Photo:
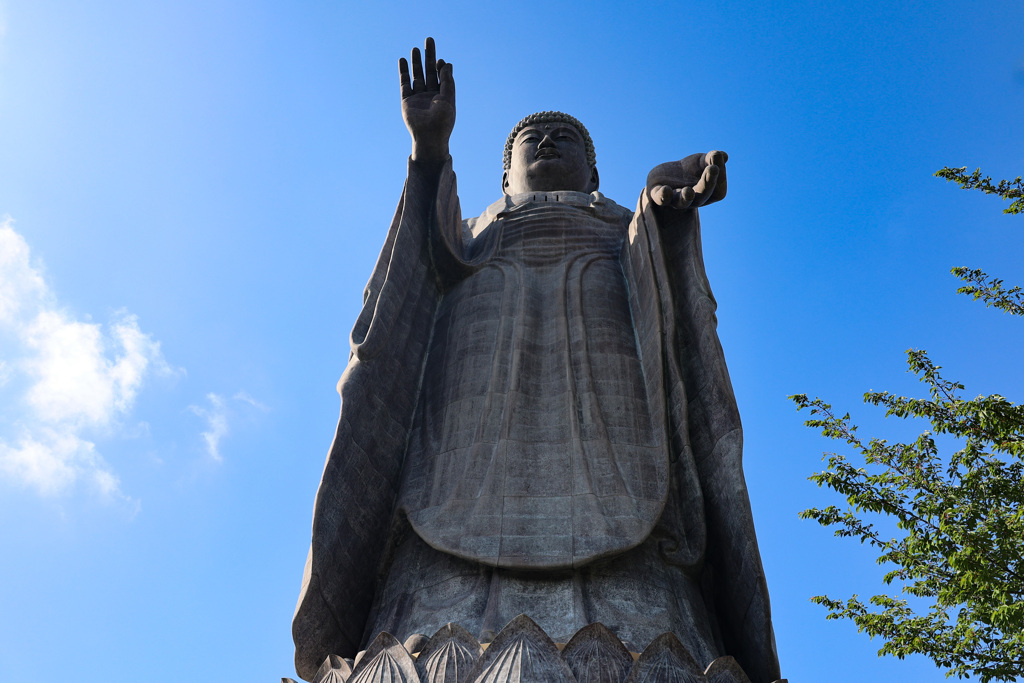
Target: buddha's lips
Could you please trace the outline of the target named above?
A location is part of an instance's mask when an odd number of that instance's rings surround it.
[[[535,155],[535,159],[548,158],[560,158],[560,155],[557,150],[551,149],[544,149],[542,150],[538,150]]]

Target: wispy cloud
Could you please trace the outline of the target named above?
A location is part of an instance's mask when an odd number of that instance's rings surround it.
[[[108,465],[96,451],[94,444],[81,438],[72,431],[43,427],[35,430],[25,429],[12,445],[0,441],[0,472],[37,490],[44,495],[56,495],[66,490],[79,479],[87,480],[100,495],[111,496],[120,494],[119,480]]]
[[[63,494],[82,481],[104,497],[124,497],[117,474],[98,452],[92,439],[120,431],[120,420],[130,412],[146,377],[151,373],[171,374],[158,343],[140,329],[136,316],[119,310],[107,325],[79,320],[59,305],[40,268],[32,262],[29,245],[14,229],[10,217],[0,222],[0,339],[4,341],[0,369],[0,386],[5,386],[0,405],[6,419],[0,425],[0,475],[49,496]]]
[[[200,435],[205,445],[206,452],[214,462],[223,462],[220,446],[222,439],[230,433],[229,420],[237,417],[237,413],[230,406],[221,395],[214,393],[207,393],[206,398],[207,406],[189,405],[188,410],[206,421],[206,428]],[[270,411],[268,407],[254,398],[244,391],[238,391],[232,396],[232,400],[244,404],[246,408],[251,408],[264,412]]]
[[[258,401],[249,395],[247,392],[241,391],[234,393],[233,399],[245,403],[262,412],[268,412],[270,408]]]
[[[209,408],[193,405],[189,405],[189,410],[206,421],[207,429],[201,433],[208,455],[217,462],[223,461],[220,451],[220,440],[229,433],[227,417],[223,397],[214,393],[209,393],[205,396],[209,404]]]

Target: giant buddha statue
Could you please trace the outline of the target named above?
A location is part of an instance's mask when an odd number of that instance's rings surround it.
[[[692,155],[653,169],[633,211],[600,194],[594,144],[582,122],[552,110],[527,116],[513,128],[505,145],[501,197],[475,218],[462,219],[449,145],[456,114],[453,66],[435,58],[434,42],[428,38],[423,61],[418,49],[400,63],[402,114],[413,140],[407,179],[352,333],[350,361],[340,381],[341,415],[315,502],[312,541],[293,625],[298,673],[309,680],[328,654],[351,657],[383,631],[402,639],[454,622],[485,641],[518,614],[526,614],[556,641],[565,642],[586,625],[600,621],[636,653],[662,633],[672,632],[700,665],[730,654],[754,683],[779,679],[768,597],[741,465],[742,435],[739,415],[716,329],[715,304],[703,266],[698,211],[726,197],[726,153],[717,151]]]

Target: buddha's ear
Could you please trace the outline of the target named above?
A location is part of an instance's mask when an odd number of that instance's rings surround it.
[[[509,170],[504,170],[502,178],[502,190],[503,194],[508,195],[509,193]]]
[[[597,191],[599,187],[599,174],[596,165],[591,168],[591,174],[589,182],[589,191],[592,192]]]

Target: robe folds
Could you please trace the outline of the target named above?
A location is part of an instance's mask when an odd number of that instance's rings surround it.
[[[561,580],[586,614],[604,619],[615,632],[616,614],[587,606],[578,596],[608,595],[607,583],[632,562],[654,582],[688,584],[668,592],[696,605],[664,630],[698,629],[696,649],[735,656],[754,683],[779,678],[767,595],[741,464],[742,436],[739,417],[716,329],[715,303],[703,269],[697,210],[680,211],[671,225],[661,226],[644,193],[634,214],[596,193],[536,193],[502,198],[478,218],[462,221],[450,160],[435,181],[410,160],[408,179],[351,336],[352,355],[338,386],[342,412],[315,503],[312,541],[293,625],[298,673],[310,679],[328,653],[351,656],[376,635],[376,627],[410,628],[423,622],[402,588],[418,572],[424,585],[438,585],[460,571],[481,574],[480,612],[494,613],[498,586],[529,592],[532,581],[554,596]],[[437,627],[448,621],[442,606]]]

